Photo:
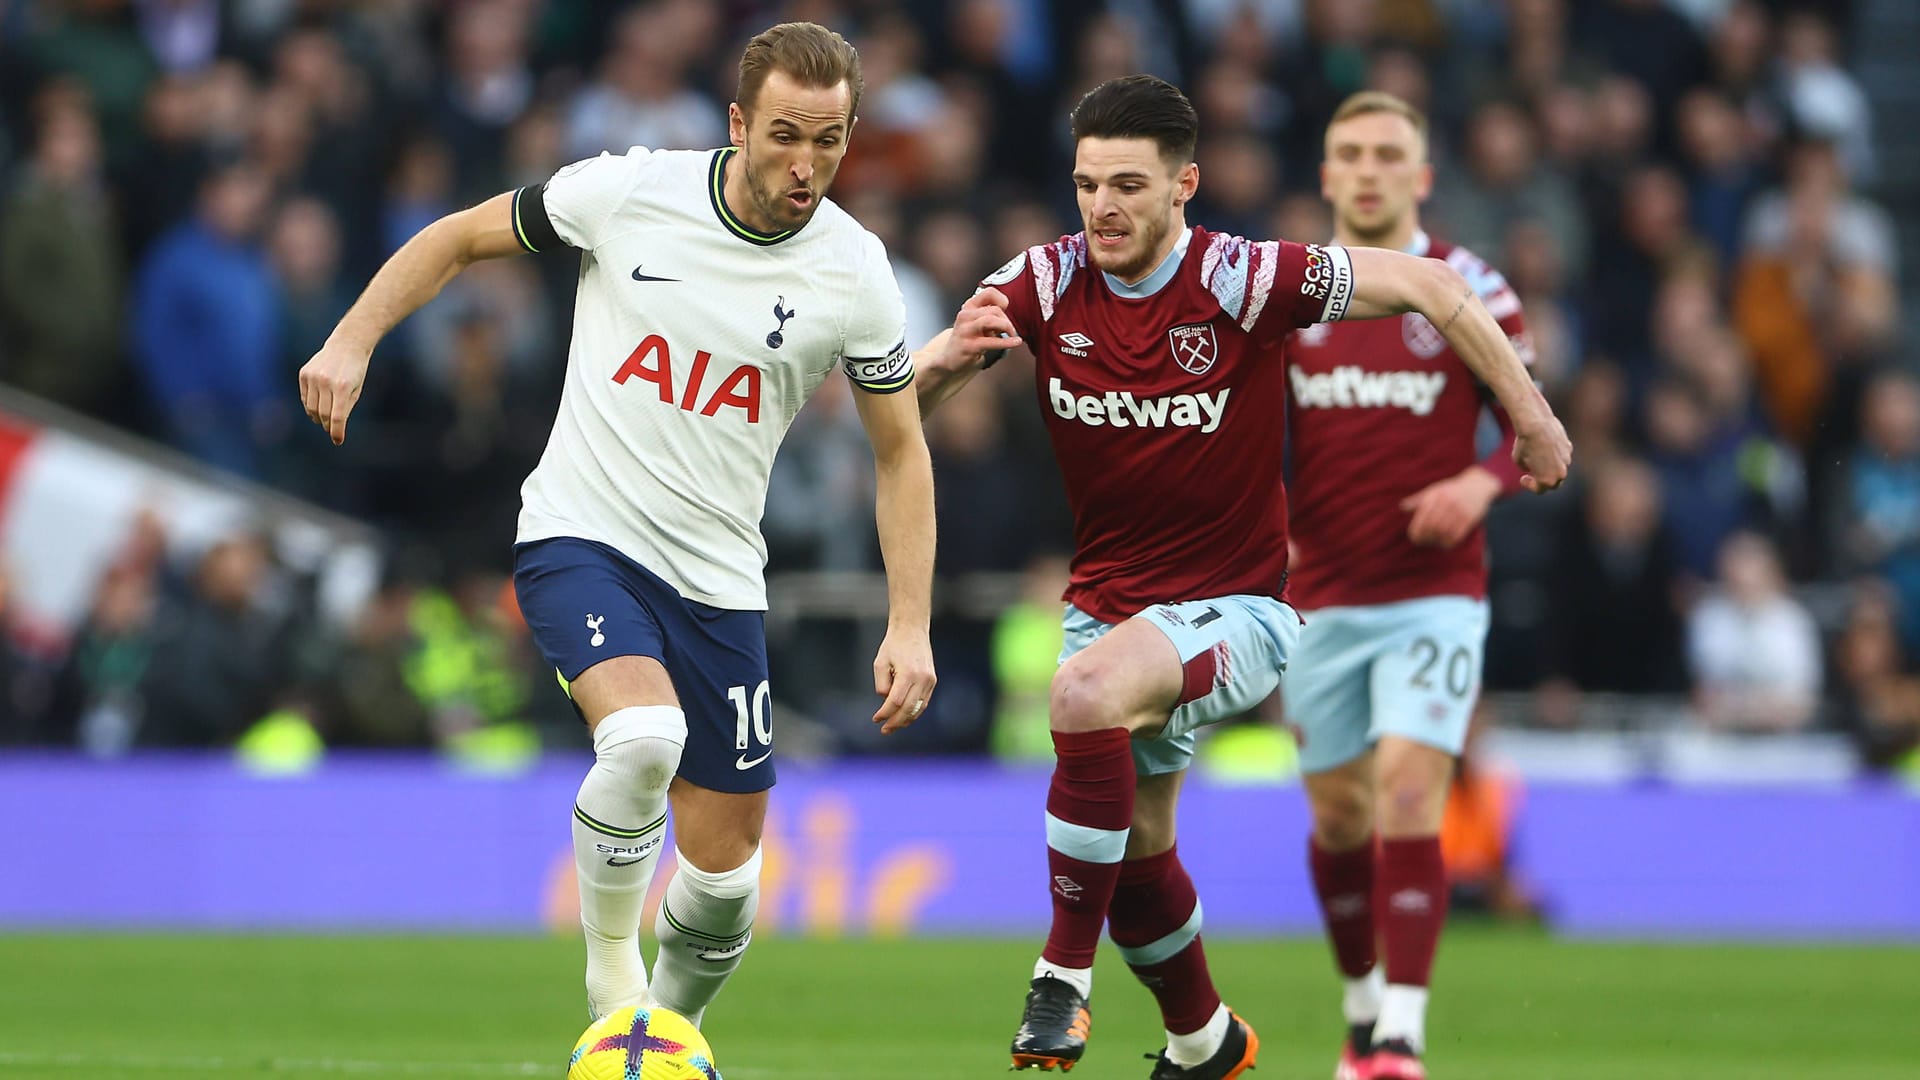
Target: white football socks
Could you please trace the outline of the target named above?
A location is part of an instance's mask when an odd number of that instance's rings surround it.
[[[1092,968],[1069,968],[1051,963],[1042,957],[1036,963],[1032,977],[1036,979],[1046,976],[1050,976],[1065,982],[1076,989],[1083,998],[1090,999],[1093,975]]]
[[[1383,996],[1386,986],[1382,964],[1375,964],[1365,976],[1344,979],[1343,1014],[1348,1025],[1372,1024],[1377,1022],[1380,1016]]]
[[[1404,1038],[1418,1053],[1424,1049],[1424,1022],[1429,993],[1426,987],[1392,984],[1387,984],[1383,998],[1380,1016],[1375,1028],[1375,1043]]]
[[[655,929],[659,945],[649,997],[652,1003],[682,1014],[698,1027],[706,1010],[740,963],[749,944],[760,895],[759,884],[762,859],[759,848],[740,867],[717,873],[701,870],[677,852],[678,865],[656,917]]]
[[[1194,1032],[1182,1035],[1167,1031],[1167,1058],[1184,1068],[1192,1068],[1205,1062],[1221,1049],[1231,1022],[1231,1014],[1223,1003],[1204,1026]]]
[[[639,945],[639,926],[647,892],[660,856],[665,834],[668,788],[677,771],[687,731],[683,710],[670,705],[623,708],[602,719],[595,729],[595,760],[580,789],[573,812],[572,832],[587,958],[586,983],[590,1010],[596,1018],[623,1007],[644,1002],[648,978]]]

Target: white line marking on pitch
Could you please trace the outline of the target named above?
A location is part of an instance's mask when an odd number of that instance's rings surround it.
[[[0,1067],[30,1067],[103,1068],[120,1070],[220,1072],[224,1071],[275,1072],[320,1072],[353,1075],[462,1076],[554,1076],[566,1067],[563,1062],[544,1064],[530,1062],[504,1063],[383,1061],[339,1059],[175,1057],[69,1054],[33,1054],[0,1052]]]

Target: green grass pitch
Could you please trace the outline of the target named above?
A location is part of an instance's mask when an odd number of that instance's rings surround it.
[[[224,1080],[229,1077],[557,1077],[584,1021],[577,942],[555,937],[0,936],[0,1080]],[[1465,928],[1444,943],[1430,1025],[1429,1064],[1438,1080],[1839,1080],[1913,1080],[1920,1075],[1920,951],[1912,948],[1683,946],[1561,942],[1537,933]],[[956,1080],[1005,1076],[1005,1046],[1016,1021],[1035,942],[996,940],[821,941],[769,936],[759,942],[705,1024],[728,1080]],[[1226,998],[1255,1024],[1264,1042],[1257,1080],[1325,1080],[1339,1037],[1337,988],[1319,940],[1220,940],[1208,944]],[[1091,1046],[1074,1079],[1144,1078],[1160,1034],[1150,1000],[1111,953],[1102,955]]]

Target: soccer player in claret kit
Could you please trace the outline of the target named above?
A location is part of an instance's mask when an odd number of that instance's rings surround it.
[[[1494,499],[1521,490],[1525,479],[1513,463],[1513,424],[1429,319],[1411,312],[1394,321],[1310,326],[1294,334],[1287,346],[1293,455],[1293,598],[1307,620],[1282,692],[1288,722],[1300,734],[1302,767],[1313,818],[1309,863],[1337,963],[1347,982],[1343,1005],[1349,1036],[1336,1070],[1338,1080],[1422,1080],[1426,987],[1449,898],[1438,838],[1455,756],[1461,752],[1478,691],[1488,622],[1483,520]],[[1321,188],[1334,207],[1335,242],[1350,249],[1386,248],[1446,263],[1467,280],[1522,360],[1532,359],[1519,300],[1500,274],[1465,249],[1435,241],[1420,228],[1418,206],[1432,188],[1424,117],[1404,101],[1382,92],[1362,92],[1343,102],[1326,131]],[[1476,432],[1489,405],[1503,436],[1491,454],[1476,454]]]
[[[1074,514],[1076,535],[1063,661],[1051,688],[1050,715],[1057,760],[1044,814],[1053,920],[1011,1049],[1014,1067],[1071,1068],[1082,1056],[1091,1024],[1092,961],[1103,925],[1162,1009],[1166,1043],[1152,1067],[1154,1080],[1226,1080],[1253,1065],[1258,1045],[1252,1029],[1222,1004],[1204,964],[1199,900],[1175,850],[1174,805],[1198,727],[1250,710],[1277,687],[1299,634],[1299,618],[1286,602],[1287,514],[1282,482],[1286,335],[1314,323],[1422,312],[1507,406],[1519,425],[1516,460],[1544,488],[1561,482],[1571,459],[1566,438],[1494,319],[1453,265],[1382,249],[1257,242],[1187,226],[1183,209],[1197,188],[1195,111],[1178,89],[1152,76],[1129,76],[1097,86],[1073,110],[1076,159],[1073,176],[1085,231],[1020,253],[989,277],[944,332],[915,355],[923,412],[964,384],[1000,345],[1026,344],[1035,352],[1037,392]]]
[[[798,409],[837,366],[845,370],[876,455],[878,532],[889,579],[890,623],[873,666],[883,731],[908,724],[922,712],[935,683],[928,633],[934,527],[930,461],[914,399],[901,296],[882,243],[824,197],[844,156],[862,86],[857,54],[840,36],[811,23],[785,23],[754,37],[743,54],[728,147],[710,151],[631,151],[570,164],[544,183],[506,193],[428,226],[386,264],[299,378],[306,412],[341,442],[375,342],[471,261],[526,252],[569,251],[581,261],[574,329],[561,405],[544,457],[525,483],[515,558],[516,594],[539,647],[561,676],[594,737],[595,757],[570,815],[587,950],[587,1003],[595,1017],[645,1001],[699,1020],[747,950],[759,898],[760,833],[774,776],[760,522],[773,456]],[[659,947],[650,985],[638,942],[643,904],[661,852],[670,801],[679,863],[654,924]],[[457,842],[455,822],[421,842]]]

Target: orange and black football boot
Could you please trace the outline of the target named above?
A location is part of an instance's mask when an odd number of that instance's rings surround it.
[[[1071,1070],[1083,1055],[1090,1030],[1090,1008],[1087,1000],[1069,983],[1051,976],[1033,978],[1026,1000],[1021,1025],[1012,1041],[1011,1054],[1014,1069]]]

